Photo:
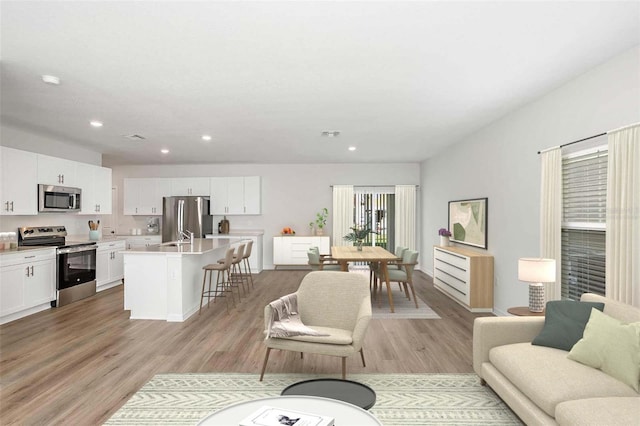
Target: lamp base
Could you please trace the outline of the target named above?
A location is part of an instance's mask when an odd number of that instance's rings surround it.
[[[543,283],[529,283],[529,310],[532,312],[543,312],[545,307],[545,289]]]

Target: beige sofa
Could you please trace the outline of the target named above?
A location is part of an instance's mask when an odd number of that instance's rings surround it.
[[[475,319],[473,338],[473,366],[475,371],[527,425],[640,425],[640,395],[632,388],[601,371],[568,359],[566,351],[542,346],[530,345],[531,340],[539,334],[544,324],[544,317],[483,317]],[[581,301],[605,302],[604,313],[627,323],[640,321],[640,309],[592,294],[584,294]]]

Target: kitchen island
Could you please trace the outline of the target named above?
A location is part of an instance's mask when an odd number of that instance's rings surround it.
[[[242,238],[220,238],[216,239],[194,239],[193,244],[174,242],[128,250],[124,252],[124,310],[130,310],[130,319],[143,319],[164,320],[172,322],[182,322],[198,311],[201,297],[203,273],[202,267],[224,257],[226,250],[234,244],[240,242]]]

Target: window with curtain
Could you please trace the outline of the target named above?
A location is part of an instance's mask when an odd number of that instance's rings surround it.
[[[605,260],[607,168],[608,154],[606,145],[592,150],[575,153],[563,157],[562,165],[563,187],[563,203],[561,273],[561,295],[563,299],[578,300],[583,293],[588,292],[605,295]]]

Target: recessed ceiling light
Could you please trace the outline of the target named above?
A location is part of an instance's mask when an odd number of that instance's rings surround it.
[[[209,141],[213,138],[209,135],[202,135],[201,139],[205,141]]]
[[[59,85],[60,84],[60,80],[58,77],[50,75],[42,75],[42,78],[43,82],[48,83],[46,84]]]
[[[356,149],[356,147],[355,146],[352,146],[348,147],[348,150],[351,151],[355,151]]]
[[[322,137],[328,137],[332,138],[337,137],[339,136],[341,132],[339,131],[323,131],[321,134]]]
[[[161,149],[161,153],[164,154],[168,154],[169,152],[169,150],[167,149]]]
[[[99,121],[95,120],[94,120],[90,122],[90,125],[97,128],[103,126],[103,123]]]

